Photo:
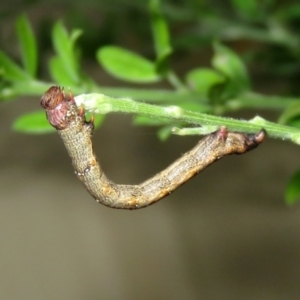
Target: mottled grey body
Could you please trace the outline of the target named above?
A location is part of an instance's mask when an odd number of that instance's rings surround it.
[[[66,98],[62,90],[57,87],[52,87],[45,94],[42,99],[41,104],[46,110],[48,119],[52,125],[56,127],[72,160],[73,166],[78,177],[88,191],[96,200],[96,201],[112,208],[135,209],[148,206],[168,195],[178,187],[209,165],[215,161],[226,155],[233,154],[242,154],[254,148],[264,140],[266,134],[263,130],[255,134],[246,134],[234,132],[228,132],[224,126],[218,131],[206,136],[191,150],[183,155],[164,170],[149,179],[138,185],[124,185],[116,184],[108,179],[104,173],[94,153],[91,138],[93,131],[93,122],[87,122],[85,118],[84,111],[77,107],[73,97]]]

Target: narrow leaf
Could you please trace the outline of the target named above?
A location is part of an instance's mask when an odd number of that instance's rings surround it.
[[[12,60],[4,53],[0,50],[0,76],[1,76],[11,81],[22,81],[30,79],[30,76],[25,72]]]
[[[74,82],[70,76],[68,75],[70,75],[64,67],[61,57],[55,56],[49,60],[49,71],[52,79],[59,84],[66,87],[71,86],[75,83]]]
[[[204,96],[208,96],[210,90],[214,85],[219,84],[225,81],[226,79],[225,77],[218,72],[212,69],[204,68],[197,68],[189,72],[186,76],[186,80],[189,86],[193,89],[200,93]]]
[[[228,77],[232,86],[235,90],[236,94],[250,90],[250,83],[248,75],[247,70],[243,62],[237,54],[230,49],[224,46],[219,43],[215,43],[214,46],[215,53],[212,62],[213,66],[219,71]]]
[[[22,58],[24,66],[28,73],[33,77],[35,77],[37,69],[37,50],[36,39],[35,39],[33,31],[29,22],[26,16],[25,15],[21,15],[17,20],[16,24],[16,28],[18,37],[20,43],[21,51]]]
[[[289,105],[281,115],[278,121],[280,124],[291,125],[296,121],[300,119],[300,101],[296,101],[296,102]]]
[[[300,197],[300,170],[298,170],[290,179],[287,186],[285,194],[285,200],[288,205],[292,205],[299,201]]]
[[[40,110],[42,111],[37,111],[26,114],[23,115],[16,119],[13,124],[13,129],[16,131],[24,133],[33,134],[41,134],[45,133],[54,132],[55,130],[49,123],[46,118],[45,113],[45,111]]]
[[[74,44],[76,40],[80,35],[81,31],[77,30],[75,32],[71,33],[70,38],[66,29],[61,22],[57,22],[54,27],[52,33],[52,37],[54,46],[57,53],[61,60],[63,66],[70,79],[74,84],[78,83],[80,79],[79,72],[79,67],[77,53],[75,53]]]
[[[96,55],[99,62],[103,67],[106,71],[117,78],[128,81],[132,82],[141,83],[150,83],[158,81],[160,78],[155,69],[155,64],[143,57],[133,52],[124,49],[119,47],[111,46],[107,46],[99,49]]]
[[[162,141],[166,141],[171,135],[172,134],[172,130],[173,126],[166,126],[158,130],[157,134],[158,138]]]
[[[168,60],[172,52],[172,48],[170,44],[170,39],[168,26],[166,21],[164,17],[161,12],[160,5],[160,0],[150,0],[150,10],[152,30],[157,58],[156,64],[158,72],[162,75],[167,72],[168,68]]]
[[[259,15],[258,5],[258,1],[256,0],[231,0],[232,4],[241,15],[246,17],[249,18],[254,17]]]

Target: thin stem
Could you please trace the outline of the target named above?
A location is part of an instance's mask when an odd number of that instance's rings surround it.
[[[265,129],[270,137],[276,138],[280,138],[292,141],[295,143],[300,144],[300,130],[296,128],[285,126],[271,122],[259,117],[256,117],[249,121],[239,120],[189,111],[184,110],[177,106],[169,106],[165,107],[143,103],[133,101],[132,99],[126,98],[114,98],[101,94],[83,94],[76,97],[75,98],[77,104],[84,106],[86,110],[97,114],[105,114],[115,112],[131,113],[156,118],[161,118],[173,120],[193,125],[212,125],[221,126],[225,125],[229,130],[243,132],[247,132],[251,133],[256,132],[263,128]]]
[[[66,90],[70,89],[75,94],[79,94],[85,91],[104,94],[113,97],[128,97],[137,101],[148,101],[152,103],[175,104],[190,102],[199,103],[203,105],[207,105],[207,111],[213,111],[214,109],[210,103],[208,98],[204,97],[196,92],[190,90],[182,89],[176,91],[164,89],[147,89],[123,88],[101,87],[93,84],[94,85],[87,87],[69,86],[65,86]],[[222,104],[221,111],[226,112],[237,110],[245,108],[249,109],[253,109],[283,110],[300,99],[298,98],[262,95],[257,93],[252,93],[248,92],[239,96],[239,98],[229,100],[224,104]],[[0,93],[0,98],[8,99],[17,95],[40,95],[51,86],[56,85],[50,82],[36,81],[33,80],[28,82],[21,82],[17,83],[12,87],[3,88]]]
[[[188,91],[187,87],[183,84],[175,72],[171,71],[169,72],[168,73],[167,78],[170,83],[178,90],[176,91]]]
[[[286,97],[278,96],[269,96],[256,93],[252,92],[248,92],[239,96],[238,98],[232,99],[226,102],[226,107],[230,110],[234,110],[246,108],[265,109],[283,110],[289,106],[293,103],[300,100],[299,98]]]

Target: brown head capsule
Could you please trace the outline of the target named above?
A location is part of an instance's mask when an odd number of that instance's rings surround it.
[[[65,97],[64,89],[58,86],[52,86],[52,87],[48,89],[42,97],[40,103],[43,108],[47,110],[51,110],[56,108],[59,104],[64,101]]]
[[[72,96],[66,97],[64,90],[58,86],[53,86],[48,89],[44,95],[42,96],[40,104],[46,111],[46,115],[49,122],[52,126],[59,130],[64,129],[68,124],[67,116],[70,110],[71,110],[71,106],[77,108],[74,100]]]

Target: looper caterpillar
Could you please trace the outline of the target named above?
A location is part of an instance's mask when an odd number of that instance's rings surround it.
[[[81,181],[89,193],[100,203],[112,208],[133,209],[143,208],[159,201],[202,170],[225,155],[234,154],[241,154],[253,149],[259,145],[266,138],[266,132],[262,130],[255,134],[246,134],[227,131],[226,127],[222,127],[217,131],[206,136],[191,150],[178,159],[165,169],[151,178],[138,185],[122,185],[116,184],[107,178],[98,162],[93,150],[91,138],[94,127],[93,120],[87,121],[83,109],[78,108],[72,95],[67,96],[61,88],[57,86],[53,86],[41,97],[41,105],[46,111],[47,118],[51,125],[56,128],[63,141],[72,160],[76,175]]]

